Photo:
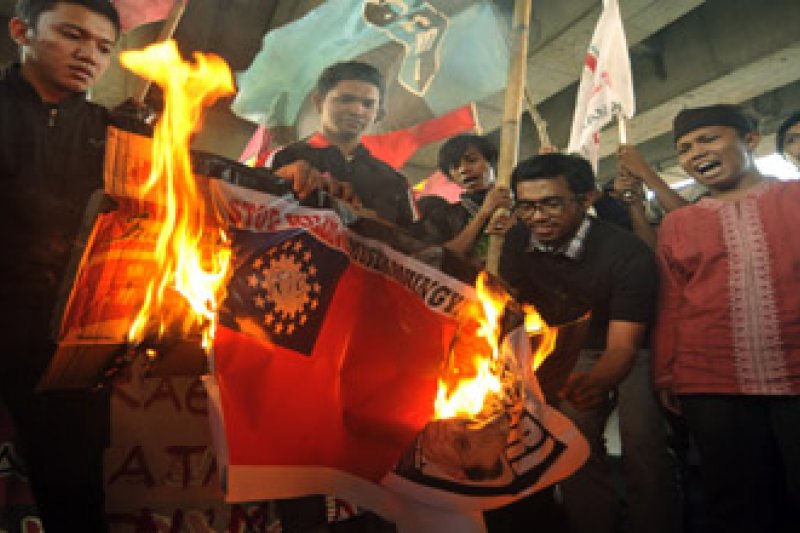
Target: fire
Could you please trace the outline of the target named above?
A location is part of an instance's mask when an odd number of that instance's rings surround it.
[[[538,369],[547,357],[554,350],[557,337],[557,329],[549,327],[534,307],[525,303],[523,310],[525,317],[524,325],[526,333],[531,336],[536,335],[540,335],[541,337],[536,350],[532,356],[532,367],[534,371]]]
[[[192,171],[189,150],[190,136],[200,128],[202,110],[220,97],[234,93],[234,85],[231,71],[221,58],[211,55],[194,54],[194,65],[183,61],[174,42],[166,41],[138,51],[127,51],[119,55],[121,64],[138,75],[153,81],[163,89],[165,106],[163,113],[155,128],[152,146],[152,167],[147,181],[141,189],[140,200],[157,203],[158,232],[154,254],[156,263],[147,286],[144,302],[127,334],[130,344],[137,344],[154,335],[160,337],[177,322],[184,333],[200,328],[204,348],[209,349],[215,331],[217,306],[223,295],[231,253],[223,231],[210,218],[202,191]],[[177,310],[173,299],[165,298],[172,291],[177,291],[190,306],[186,312]]]
[[[480,305],[469,307],[461,324],[460,339],[456,342],[451,354],[451,369],[449,379],[440,378],[435,405],[435,419],[461,418],[489,420],[494,416],[494,406],[503,400],[505,385],[509,378],[509,370],[514,365],[508,365],[500,357],[500,336],[502,332],[502,319],[507,306],[513,299],[500,286],[491,284],[486,273],[482,271],[476,282],[476,291]],[[523,309],[525,316],[525,331],[531,335],[541,335],[542,339],[532,359],[533,370],[537,369],[555,346],[557,330],[548,326],[532,306],[524,305]]]

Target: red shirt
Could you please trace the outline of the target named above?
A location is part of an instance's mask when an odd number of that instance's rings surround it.
[[[654,368],[656,387],[682,393],[793,395],[800,393],[800,228],[800,182],[768,181],[755,186],[741,200],[729,201],[708,198],[670,213],[660,227],[657,254],[661,269],[661,282],[658,318],[654,336]]]

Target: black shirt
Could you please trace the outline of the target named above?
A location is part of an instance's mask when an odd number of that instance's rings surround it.
[[[642,323],[652,323],[655,308],[657,291],[657,269],[653,253],[642,241],[632,234],[609,223],[592,218],[588,232],[577,257],[571,258],[559,253],[544,252],[530,249],[530,232],[520,223],[510,231],[506,238],[500,264],[500,274],[518,293],[518,300],[534,304],[549,324],[562,324],[578,318],[588,310],[592,312],[590,331],[585,346],[589,348],[605,349],[608,322],[612,320]]]
[[[338,148],[329,144],[322,135],[316,134],[308,139],[289,144],[278,151],[274,156],[271,166],[274,170],[298,160],[304,160],[321,172],[330,174],[332,178],[350,183],[365,207],[372,209],[381,217],[400,226],[409,226],[414,218],[412,210],[410,193],[407,180],[389,165],[373,157],[362,144],[357,147],[351,159],[347,160]]]
[[[21,75],[20,65],[13,65],[0,75],[0,178],[3,188],[0,203],[0,241],[2,273],[0,292],[3,298],[25,298],[52,307],[54,297],[61,280],[89,197],[94,190],[102,187],[103,162],[106,131],[111,116],[103,107],[86,101],[84,94],[77,94],[58,104],[46,104]]]

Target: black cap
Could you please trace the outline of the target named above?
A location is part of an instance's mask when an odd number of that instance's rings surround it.
[[[676,116],[673,123],[674,142],[684,135],[698,128],[709,126],[727,126],[735,128],[742,133],[749,133],[757,130],[757,123],[752,117],[748,116],[740,106],[727,104],[718,104],[696,108],[689,108],[681,110]]]

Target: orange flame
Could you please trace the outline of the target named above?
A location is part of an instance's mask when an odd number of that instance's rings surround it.
[[[538,344],[537,348],[532,357],[532,368],[534,371],[538,369],[547,357],[554,350],[557,337],[557,329],[549,327],[535,308],[529,304],[524,304],[523,309],[525,316],[524,326],[526,332],[529,336],[538,335],[542,337]]]
[[[165,41],[138,51],[127,51],[119,55],[121,64],[138,75],[152,80],[163,88],[165,104],[163,114],[155,127],[152,149],[152,168],[148,179],[141,189],[140,198],[154,198],[160,210],[157,216],[160,224],[154,254],[156,263],[146,291],[144,302],[129,331],[129,343],[137,344],[153,332],[151,322],[157,322],[158,337],[164,334],[175,311],[164,301],[167,289],[177,291],[191,305],[191,312],[179,320],[184,334],[199,326],[202,332],[204,349],[209,349],[215,331],[217,306],[223,295],[231,253],[223,231],[207,220],[206,203],[191,168],[189,149],[190,135],[200,129],[202,111],[219,97],[234,93],[233,79],[229,68],[221,58],[211,55],[194,54],[195,64],[186,63],[181,58],[174,41]]]
[[[499,355],[499,337],[501,326],[500,322],[506,305],[511,298],[506,292],[489,284],[486,273],[482,272],[475,283],[480,306],[468,307],[466,319],[477,322],[472,341],[468,349],[476,351],[471,358],[473,377],[457,380],[452,389],[446,381],[440,378],[435,405],[436,418],[475,417],[483,410],[487,395],[491,393],[498,395],[502,392],[502,382],[496,367]],[[453,368],[456,374],[461,373],[458,365]]]
[[[508,368],[500,358],[500,347],[501,321],[507,305],[512,301],[510,295],[497,285],[489,283],[487,274],[482,271],[476,282],[476,291],[480,305],[468,307],[462,321],[460,334],[464,337],[457,342],[451,354],[451,366],[449,379],[440,378],[435,405],[435,419],[445,419],[458,417],[472,419],[487,415],[487,408],[493,400],[502,400],[504,392],[504,369]],[[537,369],[555,346],[557,330],[548,326],[532,306],[524,305],[524,309],[526,333],[544,336],[533,358],[533,370]],[[472,353],[466,357],[462,356],[465,350]],[[468,377],[461,376],[469,373]]]

